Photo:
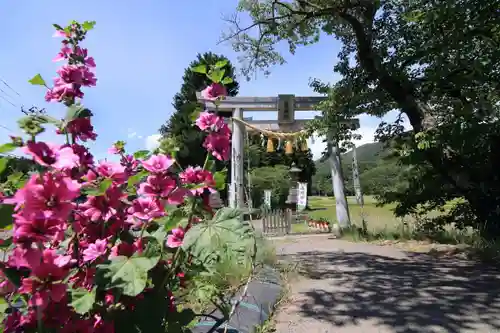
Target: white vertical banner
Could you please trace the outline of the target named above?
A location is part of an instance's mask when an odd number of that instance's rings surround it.
[[[297,198],[297,209],[298,211],[302,211],[306,208],[307,202],[307,187],[308,183],[306,182],[298,182],[297,185],[298,189]]]
[[[271,195],[272,191],[270,190],[264,190],[264,204],[269,208],[271,208]]]

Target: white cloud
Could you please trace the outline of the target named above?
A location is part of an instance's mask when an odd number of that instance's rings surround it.
[[[159,145],[159,141],[161,138],[161,134],[154,134],[147,137],[146,136],[145,143],[146,149],[151,150],[157,149]]]

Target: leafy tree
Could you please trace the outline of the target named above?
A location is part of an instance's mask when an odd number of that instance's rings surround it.
[[[249,14],[253,21],[251,26],[258,27],[258,34],[252,38],[250,29],[237,27],[225,37],[232,40],[236,49],[246,52],[247,65],[244,70],[247,75],[255,70],[284,62],[284,58],[276,52],[275,44],[286,41],[292,54],[298,46],[317,42],[322,33],[335,36],[343,44],[335,70],[342,78],[335,86],[334,91],[349,91],[352,98],[346,104],[349,114],[367,113],[379,116],[398,108],[409,120],[414,132],[404,134],[400,121],[393,124],[382,123],[379,129],[379,137],[386,140],[395,136],[409,137],[399,149],[404,162],[415,166],[413,179],[408,183],[412,190],[391,199],[402,203],[396,213],[414,210],[422,203],[437,207],[450,198],[463,197],[466,201],[449,220],[461,217],[471,221],[470,216],[475,216],[471,223],[487,237],[500,237],[500,211],[494,208],[500,205],[500,180],[498,176],[498,112],[499,103],[498,84],[500,77],[500,21],[498,0],[423,1],[417,0],[409,2],[400,0],[364,1],[299,0],[288,2],[273,0],[260,1],[241,0],[238,9]],[[340,104],[325,112],[339,113]]]

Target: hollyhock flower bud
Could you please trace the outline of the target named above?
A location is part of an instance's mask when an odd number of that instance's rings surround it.
[[[214,100],[220,97],[224,97],[227,96],[227,91],[224,85],[223,85],[219,83],[212,83],[212,84],[205,88],[201,93],[202,97],[207,100]]]

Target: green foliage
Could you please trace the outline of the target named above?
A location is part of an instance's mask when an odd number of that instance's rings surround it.
[[[96,274],[101,277],[99,285],[106,290],[114,288],[119,288],[124,295],[131,296],[135,296],[141,293],[147,285],[148,275],[148,271],[151,270],[158,262],[161,256],[157,255],[148,257],[135,255],[131,257],[121,256],[114,257],[107,263],[98,266],[98,270]]]
[[[96,294],[96,290],[94,287],[90,292],[86,289],[82,288],[78,288],[76,289],[71,289],[71,301],[70,305],[72,306],[76,313],[81,314],[85,314],[90,311],[93,307],[95,302]]]
[[[261,207],[264,203],[264,190],[271,190],[271,204],[273,208],[284,207],[290,188],[290,175],[289,168],[283,165],[277,165],[273,167],[262,167],[251,170],[252,183],[251,194],[254,207]]]
[[[36,74],[33,78],[28,81],[30,83],[33,85],[39,85],[46,86],[46,82],[45,81],[40,74]]]
[[[191,254],[198,260],[205,265],[209,267],[214,264],[222,253],[231,251],[248,255],[253,256],[253,246],[255,240],[252,227],[242,221],[242,216],[239,210],[228,208],[220,208],[211,221],[193,226],[186,234],[183,243],[182,248]],[[250,260],[250,257],[245,258]]]
[[[9,227],[13,225],[13,219],[12,215],[14,214],[14,208],[12,205],[4,204],[0,204],[0,229],[4,229]]]

